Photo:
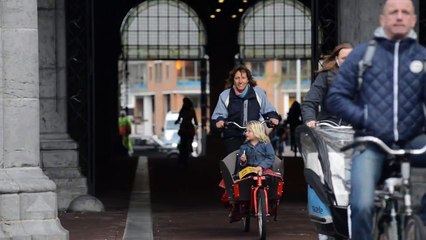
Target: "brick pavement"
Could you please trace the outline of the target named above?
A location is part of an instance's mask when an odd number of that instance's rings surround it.
[[[105,164],[105,168],[100,170],[101,173],[97,179],[98,183],[96,187],[98,193],[96,197],[100,199],[103,203],[106,211],[101,213],[75,213],[59,212],[59,218],[63,227],[69,231],[69,240],[121,240],[124,233],[125,228],[130,195],[133,184],[134,174],[137,162],[137,158],[117,157],[115,161]]]
[[[227,223],[227,210],[218,206],[220,194],[217,185],[219,177],[216,164],[206,164],[203,160],[211,163],[212,159],[199,159],[186,170],[173,167],[175,163],[158,160],[150,161],[150,178],[152,195],[153,221],[154,239],[175,239],[203,239],[216,231],[217,223],[221,225],[222,233],[213,235],[215,239],[231,239],[244,238],[239,229],[238,223],[232,224]],[[106,211],[102,213],[69,213],[63,212],[59,214],[62,225],[69,231],[70,240],[97,240],[106,239],[111,240],[122,239],[125,227],[130,194],[133,184],[133,176],[137,161],[133,159],[121,159],[110,164],[109,169],[104,176],[96,181],[103,183],[97,188],[99,193],[97,197],[104,203]],[[315,239],[316,235],[307,218],[303,200],[305,191],[303,182],[300,182],[300,176],[287,178],[286,195],[291,202],[297,200],[295,204],[282,204],[282,214],[280,214],[278,223],[272,222],[270,230],[271,239],[285,232],[286,239],[308,240]],[[289,173],[301,171],[299,164],[293,165],[291,161],[286,167]],[[250,235],[247,239],[257,236],[254,228]],[[185,238],[180,238],[175,233],[184,233]],[[202,184],[196,179],[206,179]],[[182,178],[182,174],[191,176]],[[173,183],[167,186],[167,182]],[[180,186],[178,181],[182,181]]]

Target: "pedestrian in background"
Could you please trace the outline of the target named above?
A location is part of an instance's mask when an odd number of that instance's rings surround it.
[[[132,144],[130,137],[132,127],[131,122],[126,113],[123,109],[120,113],[119,120],[118,119],[119,125],[119,133],[122,139],[122,144],[123,146],[127,151],[130,157],[133,153],[133,149]]]
[[[289,110],[286,121],[285,120],[285,125],[289,124],[290,134],[290,143],[291,149],[294,153],[296,158],[297,154],[297,148],[295,131],[296,127],[302,124],[302,116],[300,103],[298,101],[294,101]]]
[[[183,100],[183,104],[181,109],[180,109],[178,118],[175,122],[175,124],[180,124],[178,132],[179,137],[180,135],[180,141],[178,146],[179,152],[179,162],[183,167],[187,167],[190,154],[192,153],[192,144],[196,131],[196,127],[198,127],[198,123],[195,111],[192,102],[189,98],[185,97]]]

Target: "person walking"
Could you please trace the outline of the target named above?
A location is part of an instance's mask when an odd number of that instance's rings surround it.
[[[236,65],[229,74],[227,81],[228,88],[221,93],[211,118],[211,127],[222,130],[221,135],[225,143],[225,154],[227,155],[232,152],[239,149],[244,142],[245,138],[244,134],[244,130],[232,125],[228,126],[224,126],[226,121],[232,121],[242,126],[246,126],[247,122],[253,120],[259,120],[268,119],[271,121],[271,125],[275,126],[279,124],[280,120],[280,117],[276,110],[268,100],[264,90],[256,86],[257,84],[248,68],[243,65]]]
[[[196,131],[196,127],[198,127],[198,123],[197,118],[192,101],[188,98],[186,96],[183,100],[183,104],[181,109],[180,109],[178,118],[175,122],[175,124],[180,124],[178,132],[179,137],[180,135],[180,141],[178,146],[179,152],[179,162],[183,167],[187,167],[190,154],[192,153],[192,144]]]
[[[369,45],[363,44],[355,47],[342,66],[328,92],[326,102],[328,106],[334,106],[328,110],[354,126],[355,136],[373,136],[379,138],[389,146],[397,146],[403,148],[419,148],[426,145],[426,136],[424,132],[426,124],[424,109],[426,101],[426,74],[425,67],[426,49],[417,42],[417,35],[413,29],[416,23],[416,18],[413,1],[409,0],[386,0],[380,18],[380,26],[374,33],[375,50],[371,63],[359,78],[360,63]],[[373,145],[367,145],[354,150],[353,155],[351,175],[351,191],[350,195],[352,230],[352,240],[358,240],[373,239],[372,232],[374,209],[374,191],[380,177],[386,156],[384,152]],[[413,167],[426,167],[426,155],[417,155],[410,158]]]
[[[119,127],[119,133],[122,139],[122,143],[123,147],[127,150],[129,156],[131,156],[133,154],[133,150],[132,143],[130,137],[132,125],[131,127],[131,121],[124,110],[123,109],[120,113],[119,120],[118,119]]]
[[[296,127],[302,124],[303,123],[300,103],[298,101],[294,101],[290,108],[285,121],[285,125],[289,125],[290,133],[290,145],[291,149],[294,153],[295,157],[297,156],[297,152],[296,135]]]

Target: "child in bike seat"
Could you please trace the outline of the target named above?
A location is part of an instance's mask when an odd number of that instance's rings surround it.
[[[269,138],[266,134],[265,128],[263,124],[259,121],[254,120],[248,122],[245,134],[246,140],[240,148],[239,155],[239,171],[248,166],[255,167],[256,171],[257,172],[272,168],[275,158],[275,153],[272,145]]]
[[[275,159],[274,150],[269,138],[266,133],[264,125],[260,121],[254,120],[247,123],[245,132],[246,140],[242,146],[240,147],[238,161],[238,170],[240,171],[247,167],[254,167],[256,173],[260,171],[270,170],[272,167]],[[231,222],[239,221],[241,218],[240,208],[239,204],[232,203],[231,211],[229,215],[230,221]]]

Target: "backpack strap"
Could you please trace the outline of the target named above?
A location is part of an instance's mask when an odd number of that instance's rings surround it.
[[[366,69],[372,65],[372,59],[374,55],[377,43],[376,44],[376,40],[372,39],[373,40],[370,40],[366,51],[365,52],[363,58],[358,63],[358,91],[360,91],[362,85],[363,79],[363,75]]]
[[[327,90],[331,84],[331,83],[335,77],[335,75],[331,72],[333,71],[328,71],[327,74],[326,78]]]

